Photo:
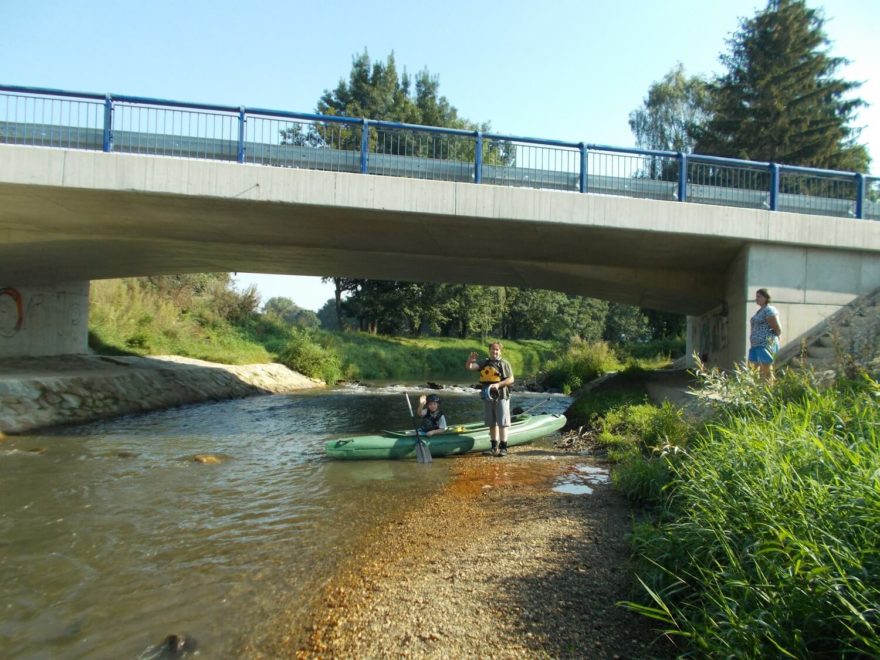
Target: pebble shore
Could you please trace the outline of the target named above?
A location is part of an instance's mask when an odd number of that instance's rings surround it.
[[[618,602],[633,598],[634,577],[628,563],[632,510],[609,484],[597,485],[589,496],[557,493],[552,485],[561,476],[592,460],[587,457],[525,446],[513,448],[506,459],[474,455],[452,458],[454,479],[434,497],[415,500],[402,516],[388,522],[360,547],[344,557],[337,574],[319,598],[312,620],[304,631],[282,619],[266,622],[272,632],[260,634],[241,650],[241,657],[360,658],[668,658],[676,656],[670,642],[653,629],[652,622],[621,607]]]

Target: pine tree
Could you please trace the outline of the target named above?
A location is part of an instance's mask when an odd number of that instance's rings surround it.
[[[833,76],[847,60],[828,54],[830,43],[823,30],[824,19],[818,11],[807,7],[804,0],[769,0],[766,8],[750,19],[742,21],[739,30],[730,40],[730,52],[720,58],[729,71],[714,82],[711,88],[713,117],[699,132],[695,152],[707,154],[839,170],[867,171],[869,160],[866,148],[857,142],[859,130],[851,126],[858,108],[866,104],[850,94],[861,85]]]

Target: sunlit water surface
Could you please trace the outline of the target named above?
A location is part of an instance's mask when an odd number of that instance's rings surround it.
[[[446,482],[453,459],[436,460],[428,466],[411,461],[333,462],[323,456],[323,442],[332,436],[406,427],[411,423],[401,391],[357,389],[260,397],[192,406],[0,441],[0,655],[13,658],[144,657],[170,633],[184,633],[198,639],[201,657],[231,657],[243,644],[253,649],[272,621],[283,613],[284,626],[296,631],[340,559],[370,529],[394,515],[415,498],[426,496]],[[444,394],[444,406],[452,424],[478,419],[481,403],[473,394]],[[562,412],[568,399],[522,394],[516,402],[537,412]],[[223,459],[217,466],[193,461],[196,454],[211,454]]]

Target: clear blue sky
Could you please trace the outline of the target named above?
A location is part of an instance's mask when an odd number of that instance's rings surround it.
[[[383,59],[393,50],[399,67],[413,73],[426,67],[440,78],[440,91],[470,121],[490,121],[494,132],[632,147],[627,115],[640,105],[649,87],[680,61],[688,73],[709,75],[721,71],[718,57],[741,17],[750,17],[766,3],[749,0],[640,0],[450,1],[425,5],[401,0],[301,2],[277,0],[230,1],[226,0],[0,0],[0,79],[1,83],[311,112],[321,94],[349,74],[353,56],[367,50],[373,59]],[[833,54],[853,61],[841,75],[864,83],[858,94],[872,105],[861,112],[862,137],[874,159],[872,171],[880,174],[880,0],[828,0],[809,4],[823,9]],[[317,310],[333,291],[317,279],[238,275],[239,286],[256,283],[264,300],[277,295],[289,297],[302,307]]]

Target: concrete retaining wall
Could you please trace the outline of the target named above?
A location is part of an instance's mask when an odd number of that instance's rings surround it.
[[[78,355],[39,360],[33,359],[5,360],[0,368],[0,435],[30,432],[42,427],[83,422],[212,400],[219,400],[271,393],[283,393],[323,386],[322,382],[305,377],[278,364],[232,366],[174,357],[104,357]]]

